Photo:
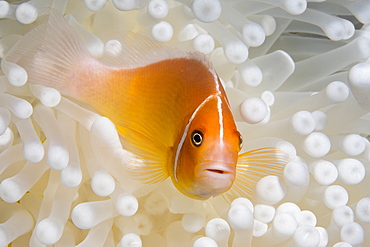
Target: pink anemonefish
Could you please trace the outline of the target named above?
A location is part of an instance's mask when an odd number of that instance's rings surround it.
[[[274,148],[263,148],[239,154],[243,139],[237,128],[223,87],[218,76],[206,56],[198,52],[185,52],[176,48],[166,47],[140,35],[129,32],[121,32],[105,39],[116,42],[119,48],[116,52],[106,52],[98,60],[91,55],[75,31],[57,11],[48,8],[40,13],[35,25],[6,56],[6,60],[22,66],[28,72],[28,82],[55,88],[65,95],[89,104],[100,114],[109,118],[116,126],[125,144],[124,148],[138,156],[145,166],[139,165],[134,161],[127,167],[133,176],[146,183],[160,182],[170,177],[176,188],[186,196],[197,199],[205,199],[222,194],[229,199],[239,196],[250,196],[257,181],[265,175],[280,175],[286,161],[280,151]]]

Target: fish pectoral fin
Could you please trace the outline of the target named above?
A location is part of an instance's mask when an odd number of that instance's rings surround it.
[[[131,176],[140,181],[146,184],[152,184],[160,182],[165,180],[168,176],[167,172],[164,172],[163,168],[164,164],[159,162],[153,162],[145,160],[137,159],[130,163],[127,167],[127,169]]]
[[[128,172],[136,179],[148,184],[156,183],[165,180],[169,175],[167,167],[168,165],[168,159],[171,148],[167,146],[157,134],[146,124],[134,120],[132,121],[127,121],[123,124],[119,124],[117,128],[122,137],[123,147],[139,157],[128,165],[127,168]]]
[[[268,175],[282,176],[285,165],[289,162],[288,155],[279,149],[271,147],[262,148],[245,152],[246,153],[239,154],[238,161],[236,169],[236,178],[232,187],[227,192],[223,194],[224,199],[229,202],[236,198],[241,197],[251,198],[256,184],[260,179]]]

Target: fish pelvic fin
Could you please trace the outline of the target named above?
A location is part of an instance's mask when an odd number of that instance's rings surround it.
[[[172,150],[152,128],[146,123],[131,119],[117,125],[117,128],[122,137],[123,147],[136,155],[139,159],[131,161],[126,167],[131,176],[140,181],[147,184],[152,184],[163,181],[169,177],[168,169],[170,152]]]
[[[89,52],[76,32],[58,11],[50,8],[45,8],[40,10],[37,20],[29,26],[32,27],[6,55],[4,60],[8,62],[14,63],[22,67],[26,70],[28,77],[28,82],[54,88],[61,92],[62,94],[79,99],[78,89],[84,88],[83,83],[88,81],[82,79],[78,72],[83,70],[91,64],[97,63],[97,61]],[[91,67],[89,71],[95,71]]]
[[[282,177],[285,165],[289,162],[289,158],[287,154],[281,150],[273,147],[268,147],[264,148],[261,148],[245,152],[246,153],[239,154],[238,159],[236,170],[236,177],[233,186],[227,192],[223,194],[224,199],[228,202],[230,202],[236,198],[240,197],[251,198],[256,184],[260,179],[266,176],[271,175]]]

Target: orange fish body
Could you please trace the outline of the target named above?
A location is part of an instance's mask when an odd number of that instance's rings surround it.
[[[134,161],[127,168],[133,175],[144,182],[151,183],[162,181],[170,177],[178,190],[191,198],[204,199],[222,194],[227,191],[233,196],[243,196],[250,195],[250,188],[256,183],[256,178],[271,174],[280,174],[284,163],[281,159],[272,157],[276,150],[269,148],[246,153],[239,155],[242,139],[234,121],[225,92],[219,78],[205,56],[195,52],[183,52],[176,49],[162,46],[140,36],[129,34],[115,37],[125,48],[119,55],[106,54],[99,60],[92,57],[74,31],[57,11],[49,10],[42,17],[43,21],[20,41],[18,48],[7,55],[6,60],[19,64],[28,72],[29,82],[56,88],[63,94],[85,102],[92,106],[101,114],[111,119],[122,137],[123,147],[138,156],[145,166]]]
[[[175,186],[183,193],[193,198],[202,199],[221,194],[231,187],[235,178],[235,173],[238,154],[240,150],[240,135],[236,128],[223,87],[214,71],[209,66],[200,54],[194,53],[185,58],[168,59],[139,68],[114,70],[102,67],[98,69],[94,78],[102,81],[101,86],[96,85],[93,91],[88,87],[84,87],[79,94],[79,98],[93,106],[97,111],[111,119],[116,125],[119,132],[126,141],[124,145],[129,150],[148,160],[159,159],[158,171],[151,169],[139,175],[143,181],[158,180],[161,173],[160,180],[171,177]],[[157,149],[154,154],[142,146],[139,142],[149,142]],[[195,130],[200,136],[202,143],[198,146],[194,142],[192,135]],[[92,78],[82,69],[79,78]]]

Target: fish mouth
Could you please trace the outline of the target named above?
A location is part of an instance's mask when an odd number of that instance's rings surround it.
[[[212,164],[210,166],[206,166],[206,168],[204,168],[203,172],[208,173],[206,174],[211,173],[212,175],[219,176],[216,174],[223,175],[233,175],[235,173],[231,167],[230,165],[226,165],[222,164],[223,165],[215,164],[216,165]]]
[[[196,183],[198,188],[204,196],[216,196],[228,190],[232,185],[235,179],[235,167],[231,164],[221,162],[213,161],[207,161],[199,164],[197,166],[195,175],[196,179]]]

